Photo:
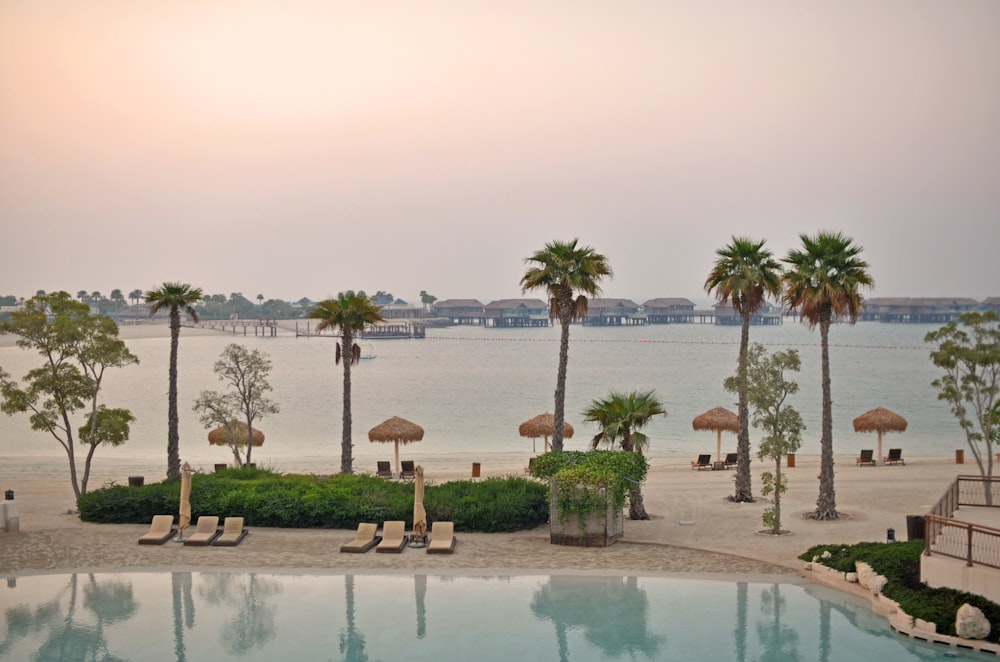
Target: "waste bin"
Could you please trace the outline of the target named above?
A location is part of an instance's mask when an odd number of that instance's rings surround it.
[[[925,517],[918,515],[907,515],[907,533],[909,541],[920,539],[924,539],[925,535]]]
[[[472,477],[480,477],[481,467],[480,462],[472,462]]]
[[[955,449],[955,464],[964,464],[964,450],[960,449]]]
[[[788,468],[794,468],[796,459],[794,453],[788,453],[786,456],[786,463]]]
[[[142,487],[144,484],[144,476],[128,476],[128,483],[130,487]]]

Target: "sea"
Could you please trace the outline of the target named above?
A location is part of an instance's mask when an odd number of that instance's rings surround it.
[[[523,463],[542,448],[544,440],[519,437],[518,425],[538,414],[553,411],[560,330],[558,324],[545,328],[502,329],[462,326],[427,329],[427,338],[361,341],[365,356],[352,370],[354,470],[374,472],[376,460],[393,460],[393,444],[368,442],[368,430],[394,415],[413,421],[426,430],[422,441],[401,447],[400,456],[426,466],[480,463],[485,467]],[[581,415],[590,403],[614,391],[653,390],[668,412],[647,424],[648,456],[652,463],[694,458],[698,453],[715,453],[716,433],[693,430],[692,419],[716,405],[736,410],[735,395],[724,391],[723,380],[736,372],[740,327],[705,324],[674,324],[625,327],[571,326],[565,416],[576,432],[564,448],[586,451],[598,430]],[[333,337],[299,337],[287,322],[275,337],[204,329],[182,329],[179,347],[180,450],[182,459],[203,470],[233,460],[229,448],[208,445],[207,431],[191,407],[201,391],[225,389],[212,368],[227,344],[235,342],[266,353],[272,362],[270,397],[280,405],[280,412],[256,422],[266,441],[252,453],[257,465],[288,472],[336,473],[341,467],[342,366],[335,364]],[[854,457],[861,448],[876,448],[876,434],[853,432],[852,419],[875,407],[886,407],[908,419],[907,431],[885,435],[882,448],[903,447],[904,457],[952,454],[966,445],[963,431],[931,383],[939,375],[923,337],[940,325],[863,322],[834,325],[829,332],[835,454]],[[97,481],[137,474],[159,479],[166,471],[169,332],[123,337],[140,364],[106,372],[101,403],[130,409],[136,419],[124,446],[98,448],[93,462]],[[806,425],[800,455],[819,454],[821,399],[819,331],[788,318],[783,325],[752,327],[750,338],[773,352],[794,347],[801,355],[802,371],[787,375],[800,385],[790,404],[800,412]],[[27,414],[0,415],[0,476],[65,473],[66,451],[50,434],[31,430]],[[0,337],[0,367],[18,378],[41,363],[41,356],[15,346],[11,337]],[[735,434],[723,433],[722,452],[735,451]],[[755,447],[761,435],[752,429],[751,440]]]

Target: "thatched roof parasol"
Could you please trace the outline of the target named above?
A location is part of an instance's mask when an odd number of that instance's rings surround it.
[[[235,444],[238,445],[245,445],[247,437],[247,426],[244,422],[235,421],[226,426],[220,426],[216,428],[208,433],[208,440],[211,445],[227,446]],[[253,446],[261,446],[264,442],[265,436],[259,429],[253,428]]]
[[[370,442],[393,442],[395,446],[395,464],[396,474],[399,475],[400,469],[399,464],[399,445],[417,442],[423,439],[424,431],[421,426],[400,417],[394,416],[369,430],[368,435]]]
[[[548,438],[554,434],[555,428],[555,424],[554,415],[549,413],[543,413],[523,423],[519,426],[519,432],[520,436],[534,438],[542,437],[544,440],[544,446],[546,453],[548,450]],[[563,438],[572,438],[574,433],[574,427],[564,420],[563,427]]]
[[[693,419],[692,424],[694,430],[711,430],[717,432],[717,447],[716,460],[721,462],[721,431],[727,431],[737,433],[739,430],[739,418],[735,413],[723,407],[719,406],[703,413]]]
[[[856,432],[870,432],[874,431],[878,433],[878,448],[877,461],[882,463],[882,435],[886,432],[905,432],[908,426],[906,419],[892,411],[882,407],[878,407],[862,414],[854,419],[853,424]]]

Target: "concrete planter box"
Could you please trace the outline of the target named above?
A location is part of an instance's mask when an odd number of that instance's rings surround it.
[[[589,513],[584,516],[582,524],[578,515],[572,514],[565,521],[560,520],[559,512],[557,484],[555,480],[550,480],[550,543],[555,545],[593,547],[607,547],[623,537],[623,511],[614,509],[613,504],[604,499],[604,507],[601,511]]]

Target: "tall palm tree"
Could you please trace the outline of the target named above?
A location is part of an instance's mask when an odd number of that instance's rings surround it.
[[[340,331],[341,343],[337,345],[335,362],[339,363],[343,357],[343,401],[341,473],[348,474],[353,472],[352,444],[351,389],[351,366],[360,359],[360,347],[354,343],[355,336],[364,329],[367,324],[373,324],[383,320],[381,311],[364,292],[347,291],[339,293],[337,298],[321,301],[310,311],[309,318],[321,320],[316,329],[317,333],[329,328]]]
[[[569,242],[552,241],[523,261],[532,265],[520,280],[522,291],[545,289],[550,297],[550,319],[558,319],[561,326],[559,358],[554,403],[554,430],[552,440],[552,450],[562,450],[566,378],[569,342],[569,326],[574,319],[581,319],[586,316],[588,299],[586,295],[593,296],[600,292],[599,282],[605,277],[612,277],[613,273],[605,256],[597,253],[589,246],[578,247],[576,238]],[[576,292],[582,293],[574,298]]]
[[[129,299],[133,301],[133,305],[138,305],[139,300],[143,298],[143,293],[141,289],[133,289],[129,294]]]
[[[596,448],[600,443],[605,442],[612,445],[618,442],[623,451],[637,453],[641,455],[648,445],[648,437],[640,431],[653,416],[668,414],[656,396],[654,390],[643,392],[634,391],[627,394],[612,392],[606,399],[593,401],[584,413],[585,421],[598,423],[602,428],[592,440],[592,448]],[[629,518],[635,520],[645,520],[650,519],[644,508],[640,485],[636,483],[629,495]]]
[[[776,298],[781,292],[781,266],[764,246],[765,242],[734,236],[731,243],[717,250],[715,263],[704,285],[706,292],[714,294],[720,303],[730,302],[741,317],[741,337],[737,371],[738,389],[738,414],[739,422],[735,492],[732,500],[738,502],[753,502],[750,463],[749,419],[747,395],[747,359],[749,344],[749,329],[752,316],[766,303],[768,295]]]
[[[840,232],[819,231],[815,236],[801,235],[802,249],[791,249],[784,261],[789,267],[784,276],[784,303],[790,309],[799,311],[801,318],[812,328],[819,326],[821,339],[822,416],[820,486],[816,511],[809,516],[819,520],[838,519],[835,502],[832,424],[832,401],[830,385],[829,348],[828,336],[830,326],[834,318],[856,323],[862,304],[861,287],[873,288],[875,282],[868,272],[868,263],[858,257],[863,249]]]
[[[124,303],[125,299],[124,295],[120,289],[113,289],[110,295],[110,299],[115,303],[115,312],[117,313],[119,303]]]
[[[177,477],[180,473],[179,439],[177,401],[177,361],[182,309],[193,322],[198,322],[198,316],[193,306],[203,298],[202,288],[193,287],[189,284],[176,282],[167,282],[158,288],[149,290],[144,294],[145,301],[150,304],[150,318],[163,308],[169,309],[171,338],[169,366],[167,471],[167,477]]]

